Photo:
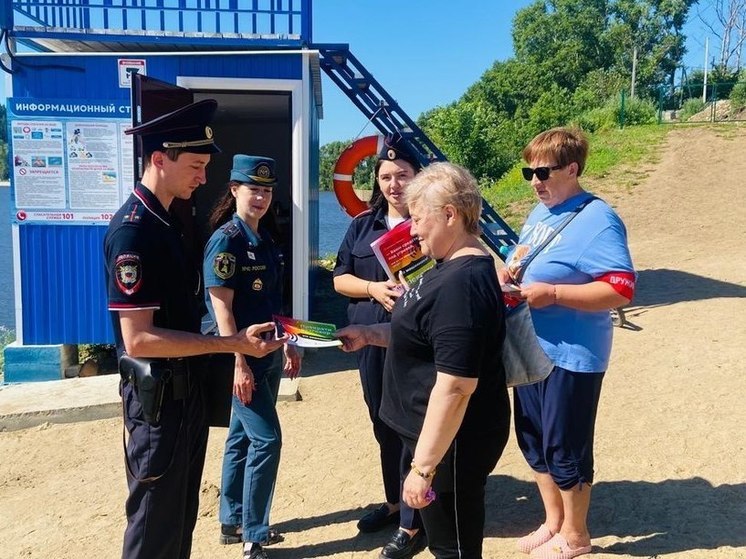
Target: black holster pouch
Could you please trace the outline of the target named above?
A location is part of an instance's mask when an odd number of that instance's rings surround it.
[[[159,423],[166,384],[173,375],[167,359],[156,359],[136,358],[123,354],[119,359],[119,371],[121,376],[133,386],[141,407],[144,419],[150,424],[154,425]]]

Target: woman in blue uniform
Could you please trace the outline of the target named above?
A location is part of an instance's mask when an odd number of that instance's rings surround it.
[[[374,324],[390,322],[392,309],[400,293],[395,284],[389,280],[369,245],[388,231],[408,218],[409,212],[404,196],[406,187],[420,169],[420,163],[399,135],[385,137],[375,168],[375,179],[369,209],[354,218],[340,246],[334,271],[334,287],[337,292],[350,298],[348,309],[349,324]],[[373,426],[374,434],[379,445],[386,503],[359,519],[358,528],[361,532],[374,532],[398,523],[399,528],[380,553],[383,559],[400,559],[410,557],[424,545],[419,514],[400,500],[402,473],[408,472],[411,459],[396,432],[380,420],[379,411],[381,403],[383,368],[386,352],[385,348],[368,346],[357,352],[363,392]]]
[[[273,189],[276,184],[275,161],[269,158],[236,154],[234,160],[227,192],[211,212],[210,225],[216,229],[206,246],[203,266],[208,309],[222,336],[234,332],[262,318],[262,322],[272,321],[272,315],[281,312],[283,269],[282,255],[268,232],[260,223],[271,206]],[[232,410],[225,450],[222,475],[220,507],[221,543],[244,543],[244,559],[267,559],[263,546],[281,541],[281,536],[269,528],[269,515],[281,450],[281,430],[275,407],[283,365],[281,355],[277,352],[264,358],[255,358],[239,354],[235,355]],[[285,372],[294,379],[300,371],[300,355],[293,346],[285,345]]]

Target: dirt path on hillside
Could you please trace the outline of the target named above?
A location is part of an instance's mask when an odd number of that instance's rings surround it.
[[[746,351],[746,128],[721,127],[672,129],[658,160],[628,192],[613,192],[608,183],[593,186],[617,208],[627,224],[634,261],[640,273],[638,296],[627,313],[628,325],[615,331],[615,346],[601,401],[596,438],[596,480],[590,523],[597,558],[746,559]],[[333,558],[375,558],[389,534],[360,535],[354,528],[363,508],[382,499],[376,451],[357,376],[349,357],[333,349],[310,355],[305,367],[314,374],[301,381],[302,402],[278,404],[284,431],[283,456],[272,516],[287,541],[269,549],[272,559]],[[0,558],[118,558],[124,521],[123,506],[126,493],[121,446],[121,420],[115,419],[0,433]],[[489,481],[485,558],[525,557],[514,550],[515,538],[537,527],[541,506],[528,470],[512,438],[501,461]],[[193,558],[239,558],[240,546],[219,546],[216,514],[224,429],[211,432]]]

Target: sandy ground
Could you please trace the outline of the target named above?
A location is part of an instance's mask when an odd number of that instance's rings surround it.
[[[615,347],[600,406],[596,439],[596,481],[590,519],[595,556],[693,559],[746,558],[746,370],[744,346],[746,331],[746,129],[725,125],[720,128],[679,128],[672,130],[656,164],[616,175],[637,183],[613,194],[604,183],[593,187],[616,206],[628,225],[633,256],[640,275],[638,296],[627,313],[628,325],[615,331]],[[364,508],[383,499],[375,447],[353,361],[337,350],[320,350],[308,358],[301,388],[303,402],[278,404],[284,431],[283,456],[273,510],[272,521],[286,536],[286,542],[269,549],[273,559],[334,558],[374,558],[390,534],[360,535],[354,527]],[[0,558],[114,558],[119,554],[124,523],[123,504],[126,495],[121,443],[121,420],[115,419],[0,433]],[[488,485],[485,557],[523,557],[514,550],[515,538],[535,528],[541,520],[541,505],[526,466],[512,438]],[[239,558],[240,546],[218,546],[217,497],[225,429],[211,432],[193,558]]]

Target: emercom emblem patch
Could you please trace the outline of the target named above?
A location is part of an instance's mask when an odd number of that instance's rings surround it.
[[[216,276],[224,280],[231,278],[235,274],[236,268],[236,258],[233,254],[226,252],[221,252],[214,257],[213,264],[213,270]]]

